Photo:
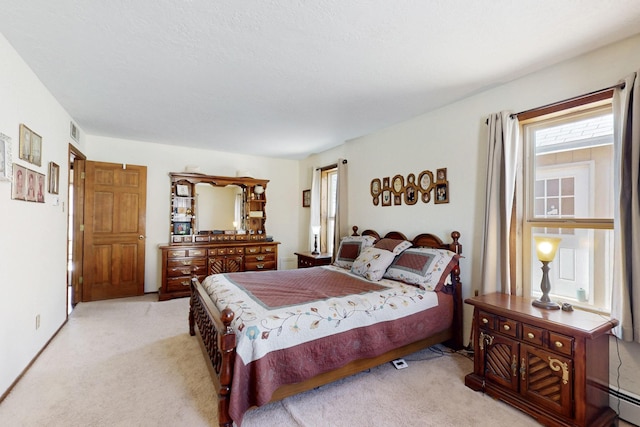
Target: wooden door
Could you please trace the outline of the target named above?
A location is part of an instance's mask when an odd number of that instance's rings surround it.
[[[140,295],[144,293],[146,200],[146,166],[127,165],[86,161],[85,168],[85,224],[84,228],[83,301],[91,301]]]

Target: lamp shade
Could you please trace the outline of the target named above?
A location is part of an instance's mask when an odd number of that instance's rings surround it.
[[[312,233],[315,235],[319,234],[320,230],[320,226],[313,226],[311,227],[312,229]]]
[[[562,238],[548,237],[534,237],[536,244],[537,257],[540,261],[544,261],[548,262],[552,261],[555,257],[558,246]]]
[[[258,195],[264,193],[264,187],[261,185],[256,185],[254,188],[254,193]]]

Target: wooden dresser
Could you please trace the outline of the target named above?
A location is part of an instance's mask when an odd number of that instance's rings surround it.
[[[159,300],[190,296],[190,280],[194,274],[201,280],[212,274],[251,271],[276,270],[278,261],[278,244],[266,233],[267,205],[266,187],[269,181],[250,177],[231,177],[207,175],[198,173],[175,173],[170,174],[169,244],[160,246],[162,279],[159,288]]]
[[[279,242],[263,242],[224,242],[216,244],[185,246],[161,246],[162,260],[162,280],[159,295],[160,300],[190,296],[190,281],[193,274],[197,275],[200,281],[211,274],[247,271],[277,270],[277,254]]]
[[[597,314],[578,310],[570,311],[539,309],[531,305],[532,299],[499,294],[490,294],[464,300],[474,306],[473,329],[474,371],[465,377],[465,384],[474,390],[481,391],[516,407],[532,416],[545,426],[575,426],[592,427],[617,425],[617,415],[609,406],[609,332],[618,322]]]

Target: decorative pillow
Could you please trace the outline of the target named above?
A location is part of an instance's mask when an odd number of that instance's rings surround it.
[[[410,248],[401,253],[393,262],[389,267],[384,277],[405,282],[405,283],[415,285],[425,290],[438,291],[442,289],[449,274],[460,258],[458,254],[444,249],[424,248]]]
[[[350,236],[342,238],[336,257],[333,264],[338,267],[350,269],[354,261],[358,256],[363,248],[370,247],[375,243],[375,237],[371,236]]]
[[[383,238],[374,244],[374,248],[384,249],[390,251],[395,255],[398,255],[404,251],[412,246],[412,243],[406,240],[395,239],[387,238]]]
[[[373,247],[367,247],[362,250],[360,254],[353,263],[351,270],[354,273],[372,281],[378,281],[382,278],[390,264],[394,261],[395,255],[390,251]]]

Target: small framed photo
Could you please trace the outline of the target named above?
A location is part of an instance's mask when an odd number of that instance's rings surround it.
[[[448,184],[449,183],[446,182],[442,183],[437,183],[435,187],[435,203],[438,204],[445,203],[449,203],[449,193]]]
[[[402,194],[404,190],[404,179],[402,175],[398,175],[394,176],[392,181],[393,189],[394,194],[398,196]]]
[[[189,222],[174,222],[173,225],[173,234],[180,235],[187,235],[191,234],[191,223]]]
[[[445,168],[439,168],[438,170],[437,168],[436,178],[436,182],[445,182],[447,179],[447,169]]]
[[[27,173],[27,169],[20,165],[14,163],[13,168],[12,199],[17,200],[25,200],[26,194],[25,182]]]
[[[418,191],[415,185],[416,184],[410,184],[405,187],[404,198],[405,196],[405,203],[408,205],[415,205],[418,199]]]
[[[304,190],[302,193],[302,207],[310,207],[311,205],[311,191],[309,188],[308,190]]]
[[[188,197],[190,196],[190,189],[188,185],[182,184],[177,184],[176,187],[176,192],[177,196]]]
[[[378,197],[381,191],[381,182],[379,178],[376,178],[371,181],[370,188],[370,192],[371,196],[375,198]]]
[[[0,181],[11,181],[12,176],[11,167],[11,138],[4,134],[0,133]]]
[[[49,171],[48,192],[51,194],[59,194],[59,165],[53,162],[49,162]]]
[[[391,206],[392,196],[392,194],[391,190],[387,189],[382,191],[382,206]]]
[[[41,166],[42,137],[28,128],[25,124],[20,124],[19,139],[19,158],[27,161],[38,166]]]
[[[70,122],[70,135],[71,137],[74,141],[79,142],[79,132],[77,127],[74,122]]]
[[[35,201],[39,203],[44,203],[45,201],[44,191],[45,185],[45,175],[37,172],[36,177],[36,199]]]

